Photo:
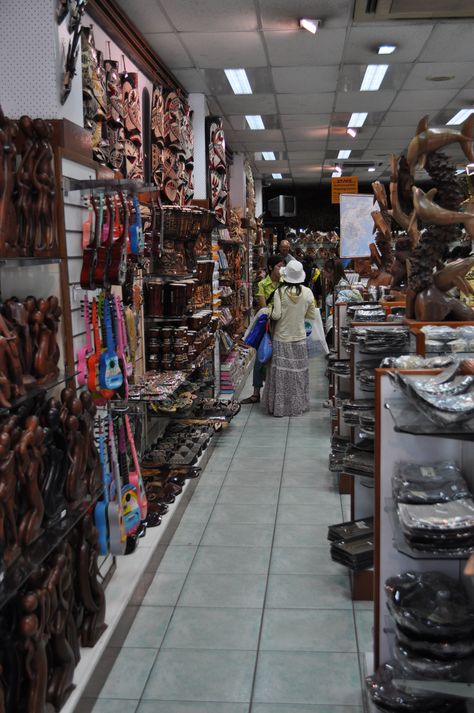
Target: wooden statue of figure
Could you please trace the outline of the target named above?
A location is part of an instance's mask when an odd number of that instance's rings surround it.
[[[37,416],[30,416],[25,423],[26,429],[19,443],[15,448],[21,492],[24,499],[26,508],[23,513],[19,526],[19,540],[22,547],[26,548],[43,534],[42,524],[44,515],[44,506],[40,488],[40,480],[43,468],[42,449],[44,435]]]
[[[55,379],[59,372],[58,366],[59,356],[59,348],[57,342],[57,335],[59,320],[61,313],[58,302],[57,297],[51,297],[47,300],[43,299],[38,300],[37,309],[32,316],[34,327],[34,332],[36,339],[36,348],[34,360],[34,367],[35,375],[39,384],[46,384]]]
[[[86,486],[85,473],[87,461],[87,454],[84,447],[84,437],[80,431],[80,418],[82,417],[83,409],[82,402],[75,395],[73,389],[64,389],[61,395],[63,406],[61,413],[61,418],[66,437],[68,452],[67,450],[68,469],[65,486],[65,495],[67,500],[71,503],[72,507],[78,506],[83,500],[86,494]]]
[[[67,556],[65,547],[61,546],[59,552],[54,555],[46,584],[46,588],[57,605],[51,612],[48,624],[49,642],[49,676],[47,692],[47,699],[57,711],[61,709],[74,688],[73,679],[76,662],[74,652],[67,638],[67,624],[71,603],[72,582],[71,563]]]
[[[11,298],[4,303],[3,308],[4,313],[8,320],[13,325],[18,336],[18,340],[19,356],[23,372],[23,383],[27,389],[36,386],[36,381],[33,375],[33,344],[30,331],[30,314],[24,303],[15,298]],[[35,298],[27,298],[26,302]]]
[[[13,203],[12,199],[14,194],[15,184],[16,141],[18,129],[17,124],[4,116],[3,112],[0,105],[0,144],[1,150],[0,173],[0,255],[14,255],[16,247],[16,218],[14,210],[12,210]]]
[[[54,158],[51,142],[53,131],[52,125],[40,119],[35,119],[33,123],[35,132],[38,138],[39,146],[33,172],[33,185],[36,192],[36,199],[34,203],[34,212],[36,224],[33,245],[33,254],[37,256],[53,255],[57,245],[55,189]]]
[[[15,500],[16,496],[17,480],[15,458],[15,454],[11,447],[11,435],[4,429],[0,435],[0,547],[6,568],[19,556],[20,552],[16,515],[16,504]]]
[[[94,434],[94,420],[97,410],[94,402],[89,392],[82,392],[80,398],[83,408],[83,414],[80,420],[80,427],[84,440],[84,445],[87,461],[85,474],[87,486],[87,491],[92,497],[100,490],[102,483],[101,466],[99,454],[96,446]]]
[[[34,236],[33,211],[33,177],[37,145],[33,122],[29,116],[22,116],[19,121],[23,142],[23,148],[21,154],[21,158],[16,175],[16,198],[15,202],[17,218],[17,239],[18,255],[23,256],[32,255]]]
[[[39,589],[34,592],[30,592],[21,597],[20,606],[22,612],[19,629],[23,644],[26,692],[25,696],[27,705],[25,709],[30,713],[54,713],[54,708],[46,702],[46,696],[48,680],[48,663],[46,651],[47,638],[46,627],[50,605],[48,601],[49,596],[46,590]]]
[[[66,441],[61,426],[60,415],[61,405],[56,399],[52,398],[46,402],[40,416],[44,437],[43,460],[43,475],[41,479],[41,490],[45,511],[45,523],[52,525],[58,522],[66,510],[66,501],[64,495],[64,490],[67,471],[67,450]]]
[[[96,643],[106,628],[105,620],[106,606],[104,589],[98,578],[98,546],[97,531],[93,524],[91,515],[87,513],[78,526],[80,536],[78,554],[78,584],[80,596],[85,608],[83,624],[81,634],[82,646],[93,647]]]
[[[0,372],[8,376],[10,380],[12,397],[16,398],[25,394],[25,389],[23,381],[23,373],[19,355],[18,340],[18,335],[10,326],[6,319],[0,313]]]

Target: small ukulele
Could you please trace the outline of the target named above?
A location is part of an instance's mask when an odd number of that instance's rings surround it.
[[[78,368],[77,381],[79,386],[85,386],[87,382],[88,368],[87,361],[93,350],[91,335],[90,325],[89,306],[87,294],[84,294],[84,311],[85,333],[85,337],[86,341],[85,345],[80,348],[78,352],[78,363],[77,370]]]
[[[116,215],[114,223],[114,240],[110,250],[109,279],[110,284],[119,285],[123,285],[126,277],[127,263],[127,241],[129,230],[129,210],[127,202],[125,201],[122,193],[120,193],[120,197],[123,216],[123,223],[120,222],[118,206],[116,203],[115,207]]]
[[[102,473],[103,489],[103,494],[102,499],[98,500],[94,509],[94,523],[98,531],[98,536],[99,554],[103,556],[107,555],[110,549],[110,540],[108,514],[109,498],[109,492],[111,480],[111,475],[107,459],[107,452],[105,440],[105,436],[102,430],[102,421],[99,419],[98,427],[99,431],[99,453]]]
[[[129,472],[126,445],[125,429],[123,419],[120,419],[118,436],[119,444],[118,458],[122,485],[121,494],[124,523],[127,536],[136,534],[141,522],[141,513],[140,509],[137,488],[129,481]]]
[[[122,324],[123,318],[121,301],[118,295],[114,295],[114,311],[115,317],[114,322],[116,341],[116,348],[119,365],[123,376],[123,382],[119,392],[120,397],[126,401],[128,398],[128,380],[126,356],[125,355],[124,338]]]
[[[128,441],[131,449],[134,468],[134,470],[129,472],[129,479],[131,484],[135,487],[138,499],[138,503],[140,510],[140,516],[142,521],[146,519],[148,509],[148,505],[143,481],[142,477],[135,443],[128,414],[125,414],[124,418]]]
[[[123,516],[119,465],[115,435],[112,419],[109,420],[109,444],[111,459],[112,481],[109,495],[108,516],[109,528],[110,550],[111,554],[116,555],[124,555],[126,548],[127,538]]]
[[[97,263],[97,249],[100,243],[100,239],[102,228],[103,204],[103,195],[100,193],[98,205],[94,197],[91,195],[91,202],[95,218],[94,236],[88,246],[83,250],[83,260],[80,277],[80,285],[83,290],[95,289],[94,277]]]
[[[101,389],[116,390],[122,386],[124,377],[121,370],[115,347],[112,324],[110,302],[107,297],[104,302],[104,321],[106,336],[106,350],[100,355],[99,364],[99,383]]]
[[[108,274],[110,259],[110,250],[112,242],[113,226],[114,218],[113,205],[109,196],[105,196],[105,220],[102,226],[101,239],[97,248],[97,261],[94,276],[94,280],[96,287],[108,288]]]

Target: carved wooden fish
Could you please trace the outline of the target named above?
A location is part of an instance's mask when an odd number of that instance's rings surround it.
[[[474,238],[474,214],[447,210],[434,203],[432,199],[437,191],[437,189],[432,189],[425,194],[422,189],[413,186],[413,200],[417,216],[426,223],[430,223],[438,225],[464,224],[467,232]]]
[[[413,175],[417,166],[424,167],[426,161],[427,155],[449,144],[457,142],[460,144],[465,155],[470,162],[474,162],[474,151],[472,146],[474,123],[474,114],[471,114],[462,125],[460,130],[445,127],[441,128],[429,128],[428,123],[428,115],[424,116],[420,121],[417,127],[416,132],[408,147],[407,158],[409,165],[411,174]]]

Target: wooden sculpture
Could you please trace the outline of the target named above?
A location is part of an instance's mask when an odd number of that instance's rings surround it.
[[[0,105],[0,146],[1,150],[0,171],[0,254],[7,255],[15,249],[16,226],[16,218],[12,203],[12,198],[15,185],[15,180],[16,140],[18,129],[16,123],[5,117]]]
[[[429,128],[428,123],[429,115],[425,115],[420,121],[417,127],[415,136],[411,141],[408,148],[407,159],[410,169],[411,174],[413,175],[417,167],[424,168],[428,155],[452,143],[459,143],[465,155],[469,162],[474,162],[474,153],[472,145],[474,122],[474,116],[472,113],[462,125],[460,130],[453,129],[445,127],[441,128]]]
[[[55,200],[55,181],[53,163],[53,153],[51,142],[53,131],[52,125],[37,118],[33,123],[38,143],[38,147],[32,180],[36,195],[33,212],[35,219],[32,250],[33,254],[39,256],[48,256],[54,254],[57,242],[56,231]]]
[[[44,446],[42,455],[43,463],[43,472],[40,484],[45,513],[45,526],[50,526],[58,523],[66,513],[66,501],[63,493],[67,474],[67,447],[65,438],[61,428],[60,413],[61,405],[54,397],[47,401],[42,410],[40,416],[44,439]]]
[[[98,548],[97,531],[93,525],[91,516],[87,514],[81,521],[78,527],[80,537],[78,549],[78,589],[84,608],[84,618],[81,633],[81,645],[90,647],[94,646],[106,628],[105,619],[106,606],[104,589],[99,581],[97,560],[98,556]]]
[[[50,609],[49,593],[44,589],[25,594],[20,600],[21,616],[19,628],[24,656],[25,684],[26,688],[24,695],[28,713],[54,713],[54,708],[46,702],[46,698],[48,679],[48,662],[46,650],[47,638],[46,625]]]
[[[17,524],[16,496],[17,480],[15,454],[11,447],[11,436],[9,431],[15,426],[15,419],[10,419],[9,423],[5,424],[3,430],[0,434],[0,548],[5,566],[9,566],[19,555],[20,551]]]
[[[40,481],[43,467],[42,454],[41,450],[44,438],[43,432],[37,416],[31,416],[26,420],[25,430],[20,441],[15,449],[19,482],[21,489],[21,497],[23,501],[22,514],[19,524],[18,539],[22,548],[26,548],[43,534],[42,524],[44,513],[44,506],[40,488]]]

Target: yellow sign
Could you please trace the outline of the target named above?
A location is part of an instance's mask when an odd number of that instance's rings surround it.
[[[332,178],[331,183],[331,202],[337,205],[340,201],[339,196],[344,193],[357,194],[358,192],[358,176],[349,176],[347,177],[342,177]]]

